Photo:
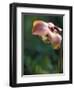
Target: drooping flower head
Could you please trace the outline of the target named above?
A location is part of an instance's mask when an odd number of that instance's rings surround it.
[[[51,43],[54,49],[59,49],[61,45],[62,37],[60,34],[60,32],[63,30],[61,28],[55,25],[51,22],[48,23],[40,20],[37,20],[33,22],[32,34],[38,36],[42,38],[42,40],[48,43]]]

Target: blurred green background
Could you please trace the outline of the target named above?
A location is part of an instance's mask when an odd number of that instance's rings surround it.
[[[61,15],[45,15],[29,14],[22,14],[22,74],[27,75],[42,74],[48,74],[63,73],[63,57],[62,53],[63,51],[62,47],[63,47],[61,44],[61,48],[58,50],[54,50],[50,44],[47,44],[42,41],[39,37],[35,36],[32,35],[32,31],[33,21],[36,20],[42,20],[46,22],[52,22],[56,25],[62,28],[63,30],[63,16]]]

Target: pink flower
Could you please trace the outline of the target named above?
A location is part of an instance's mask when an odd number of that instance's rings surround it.
[[[37,36],[41,37],[43,41],[48,41],[48,43],[51,43],[54,49],[59,49],[61,45],[62,37],[59,33],[63,30],[62,29],[56,26],[51,22],[48,23],[40,20],[37,20],[33,22],[32,34]]]

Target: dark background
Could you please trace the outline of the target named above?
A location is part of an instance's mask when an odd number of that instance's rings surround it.
[[[52,22],[56,25],[63,29],[63,15],[51,15],[50,13],[50,15],[30,14],[22,14],[22,74],[26,75],[39,74],[46,74],[59,73],[63,73],[63,56],[62,54],[63,50],[62,46],[63,47],[61,43],[61,48],[57,50],[54,50],[50,44],[47,44],[42,41],[39,37],[35,36],[32,35],[32,31],[33,21],[36,20],[42,20],[46,22]],[[61,34],[62,36],[62,33]]]

